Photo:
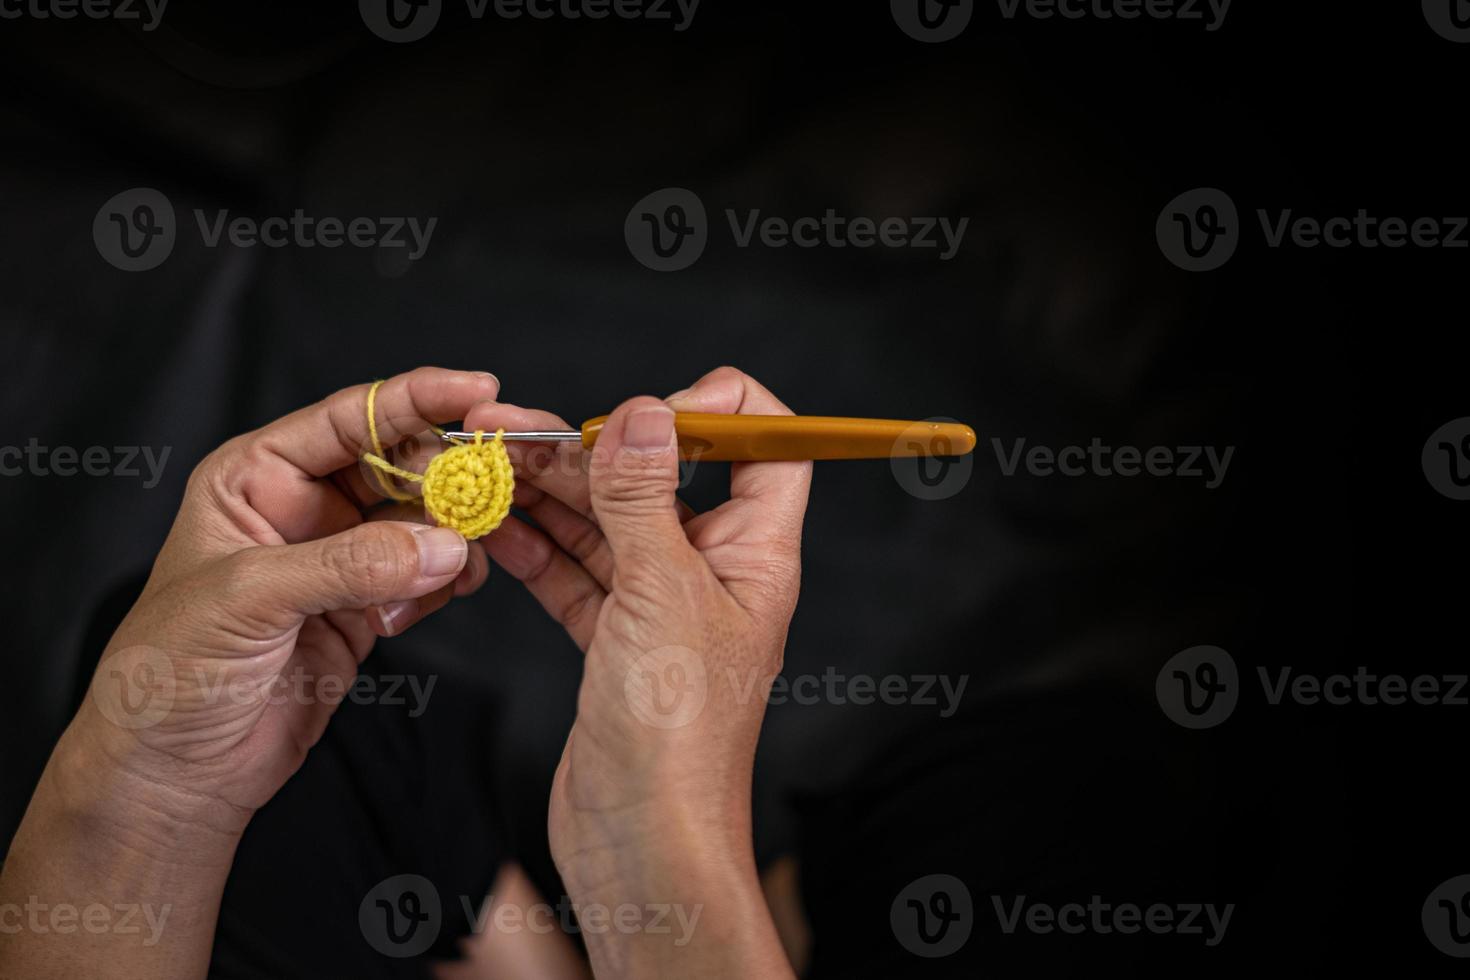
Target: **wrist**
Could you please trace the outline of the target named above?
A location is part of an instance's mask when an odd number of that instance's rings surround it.
[[[140,743],[131,732],[118,730],[85,704],[57,745],[44,774],[41,787],[62,819],[84,831],[88,836],[105,838],[172,863],[215,863],[222,859],[226,866],[254,810],[232,804],[197,787],[197,780],[186,779],[185,764]]]
[[[639,794],[635,799],[619,799],[614,805],[580,806],[571,787],[563,786],[564,796],[552,804],[552,851],[572,898],[580,891],[591,895],[610,883],[630,892],[652,891],[666,886],[666,882],[717,877],[756,877],[748,793],[713,796],[687,784]]]
[[[571,815],[575,828],[557,836],[557,864],[576,913],[597,976],[790,975],[788,966],[766,904],[754,859],[747,804],[733,804],[715,814],[692,804],[688,794],[617,809],[615,818],[585,811]]]
[[[738,855],[706,848],[678,851],[671,842],[659,847],[638,849],[647,858],[640,863],[618,861],[611,877],[590,879],[588,866],[566,885],[596,977],[684,976],[748,976],[779,977],[789,975],[789,968],[762,892],[748,842]]]
[[[50,912],[50,917],[26,919],[32,933],[24,943],[0,944],[0,974],[141,977],[204,976],[207,971],[218,907],[244,821],[221,818],[214,804],[203,804],[113,765],[78,719],[69,727],[50,758],[0,870],[0,906]],[[89,917],[109,910],[119,917],[76,928],[81,909]]]

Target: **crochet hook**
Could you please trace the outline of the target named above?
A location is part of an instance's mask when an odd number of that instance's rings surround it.
[[[971,427],[959,423],[814,416],[778,416],[675,413],[675,427],[681,458],[711,461],[761,461],[835,459],[874,459],[965,455],[973,450],[977,439]],[[594,447],[607,415],[585,421],[580,429],[503,432],[504,440],[535,442],[579,441],[585,450]],[[441,434],[446,441],[473,440],[474,433],[448,432]]]

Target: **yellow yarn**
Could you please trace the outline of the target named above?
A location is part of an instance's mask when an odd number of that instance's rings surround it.
[[[503,439],[503,430],[497,430],[492,441],[485,441],[483,431],[476,431],[473,442],[459,443],[435,456],[422,475],[396,466],[387,461],[378,434],[375,418],[375,398],[382,381],[376,381],[370,389],[367,398],[367,417],[373,452],[363,454],[385,495],[394,500],[409,501],[416,498],[393,485],[390,476],[421,484],[424,509],[439,525],[454,528],[470,541],[496,529],[508,514],[514,490],[514,474]]]

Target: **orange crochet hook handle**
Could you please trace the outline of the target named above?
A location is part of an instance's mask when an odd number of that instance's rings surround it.
[[[676,413],[675,424],[681,458],[711,461],[781,461],[831,459],[876,459],[906,457],[963,455],[973,451],[977,438],[970,427],[959,423],[814,416],[777,416]],[[608,416],[601,416],[584,422],[581,429],[583,447],[592,449]]]

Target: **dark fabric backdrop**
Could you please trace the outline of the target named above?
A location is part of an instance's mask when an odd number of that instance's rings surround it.
[[[884,462],[819,465],[808,522],[803,593],[787,652],[787,674],[969,675],[961,708],[781,704],[771,707],[757,767],[757,846],[763,861],[795,852],[816,937],[814,975],[851,977],[1116,964],[1214,974],[1272,961],[1305,969],[1382,954],[1445,966],[1418,927],[1419,902],[1438,881],[1466,869],[1443,750],[1458,714],[1269,708],[1256,696],[1218,731],[1185,732],[1158,711],[1153,678],[1169,655],[1200,642],[1225,646],[1242,667],[1445,669],[1457,658],[1428,634],[1458,594],[1416,556],[1450,532],[1449,508],[1417,471],[1421,440],[1457,411],[1462,347],[1455,319],[1430,320],[1425,287],[1464,274],[1452,256],[1268,250],[1257,232],[1218,273],[1186,275],[1158,254],[1153,221],[1168,198],[1196,185],[1227,187],[1249,221],[1254,207],[1434,214],[1464,206],[1463,181],[1443,132],[1468,54],[1429,33],[1416,10],[1353,15],[1332,4],[1239,5],[1219,33],[1175,23],[1006,22],[983,5],[964,39],[922,46],[898,33],[884,5],[704,5],[689,32],[636,23],[468,21],[451,9],[430,39],[394,46],[371,37],[353,11],[271,3],[203,8],[177,0],[151,34],[99,22],[7,22],[0,34],[0,317],[6,353],[2,442],[172,448],[158,487],[120,478],[0,479],[8,555],[0,827],[6,840],[96,657],[167,529],[191,465],[218,442],[341,387],[425,363],[495,371],[508,399],[582,420],[636,393],[668,394],[721,362],[741,366],[804,413],[963,418],[982,438],[964,491],[932,503],[907,494]],[[574,709],[578,652],[513,582],[496,573],[486,590],[377,650],[367,671],[438,678],[428,712],[346,703],[304,769],[251,827],[225,901],[217,964],[220,976],[394,975],[422,967],[378,958],[357,932],[357,902],[373,883],[398,872],[426,874],[445,896],[482,896],[501,860],[523,861],[546,896],[561,895],[544,840],[546,791]],[[998,936],[988,895],[1085,898],[1238,903],[1226,943]],[[725,206],[772,214],[965,215],[965,247],[948,263],[918,249],[736,249],[723,225]],[[203,248],[192,208],[250,215],[438,215],[430,250],[417,263],[376,250]],[[990,440],[1082,445],[1096,435],[1113,444],[1237,446],[1226,481],[1003,476]],[[961,876],[976,898],[979,937],[948,960],[918,960],[893,940],[888,905],[907,881],[935,871]],[[632,202],[665,185],[693,188],[711,211],[711,246],[692,269],[659,275],[633,261],[621,235]],[[89,234],[100,203],[135,185],[162,189],[179,215],[179,244],[159,269],[130,275],[102,262]],[[702,467],[688,493],[695,504],[718,499],[720,467]],[[1397,292],[1391,320],[1369,313],[1367,285]]]

